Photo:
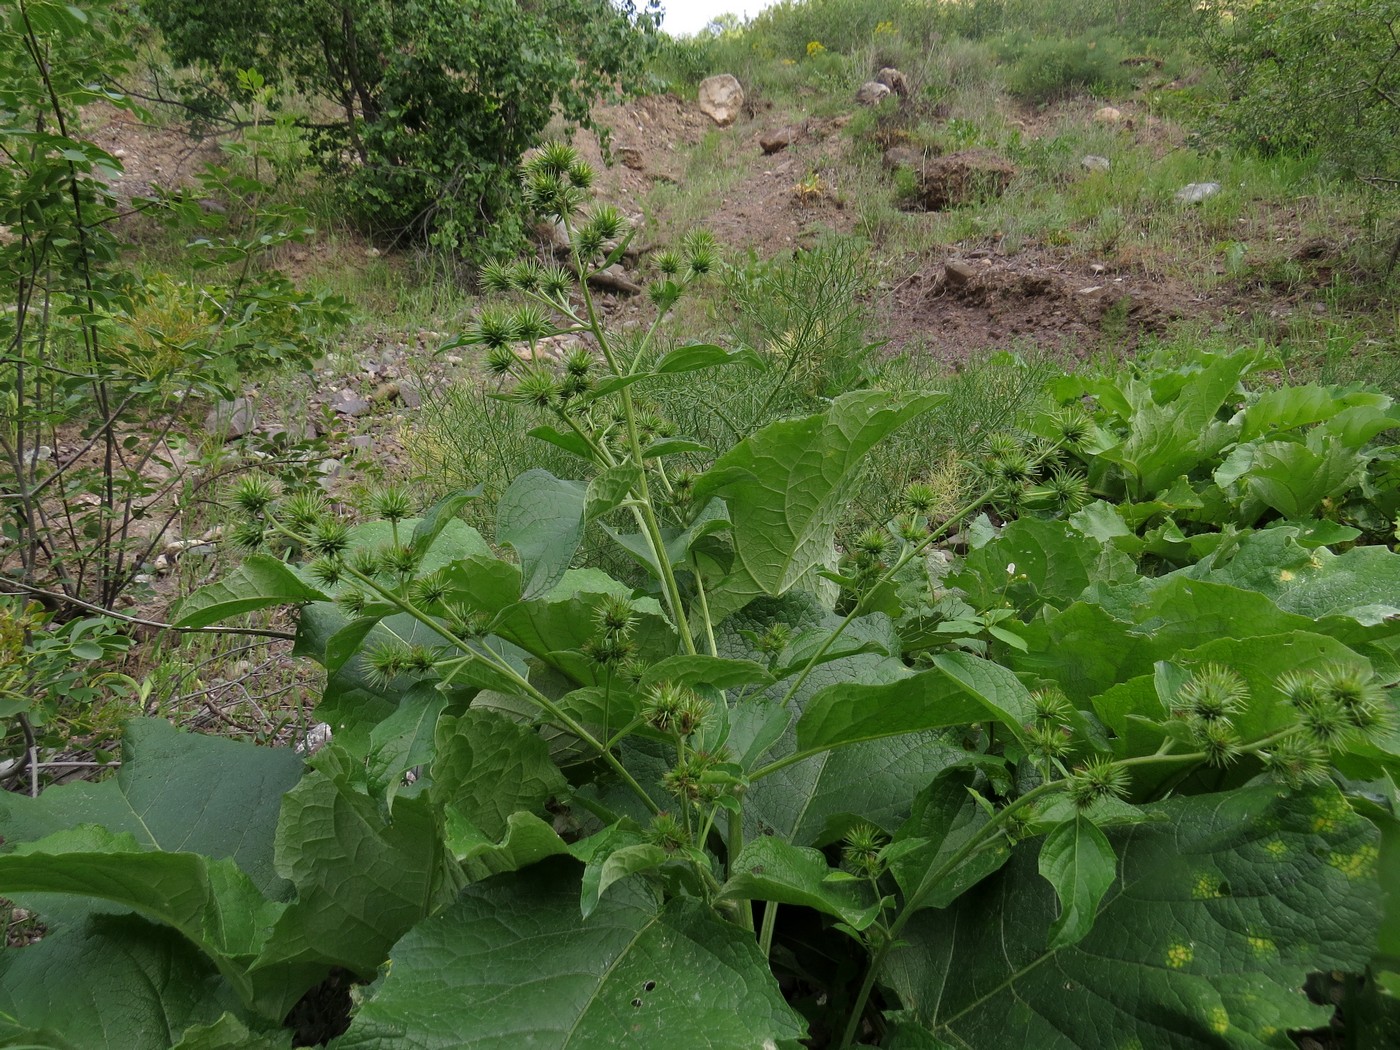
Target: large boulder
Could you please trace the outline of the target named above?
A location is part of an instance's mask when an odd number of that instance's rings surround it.
[[[929,158],[916,165],[910,165],[916,176],[916,190],[907,203],[913,210],[938,211],[1002,195],[1015,175],[1015,168],[1003,157],[989,150],[974,149]]]
[[[698,94],[699,109],[722,127],[729,126],[737,120],[743,109],[745,98],[743,90],[737,78],[730,74],[721,74],[704,79],[699,85]]]

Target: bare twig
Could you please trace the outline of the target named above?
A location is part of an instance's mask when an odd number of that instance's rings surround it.
[[[133,616],[59,592],[53,592],[15,580],[7,580],[3,586],[18,588],[28,594],[77,607],[127,623],[180,633],[199,634],[252,636],[295,641],[295,633],[270,629],[226,627],[181,627],[170,623]]]

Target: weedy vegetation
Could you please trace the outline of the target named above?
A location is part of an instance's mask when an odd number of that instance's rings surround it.
[[[329,739],[318,750],[263,746],[260,732],[188,733],[170,724],[182,680],[230,650],[166,645],[159,668],[139,678],[120,660],[138,644],[115,599],[136,585],[130,524],[162,500],[131,461],[163,455],[191,399],[232,392],[231,378],[286,360],[303,367],[344,304],[297,288],[259,260],[302,229],[256,161],[290,134],[262,77],[244,70],[245,100],[271,136],[210,175],[245,202],[227,230],[183,196],[142,205],[208,230],[189,249],[208,281],[123,271],[100,168],[118,163],[60,124],[95,91],[104,25],[56,3],[21,0],[0,51],[6,280],[0,482],[7,533],[0,611],[0,710],[19,739],[0,801],[0,880],[17,946],[0,953],[0,1046],[208,1050],[323,1045],[349,1050],[517,1046],[727,1048],[1290,1047],[1303,1037],[1385,1047],[1400,1029],[1400,702],[1400,410],[1389,392],[1277,346],[1189,336],[1068,370],[1046,354],[990,354],[949,376],[870,341],[872,291],[884,276],[861,239],[835,236],[780,258],[731,261],[702,226],[645,255],[642,324],[614,325],[590,279],[623,259],[639,230],[593,192],[598,174],[567,144],[534,149],[510,186],[512,223],[558,223],[568,245],[557,261],[487,261],[471,318],[437,352],[469,356],[479,381],[433,391],[406,444],[432,482],[370,484],[358,509],[327,495],[294,454],[211,461],[170,483],[217,493],[230,561],[169,611],[174,631],[283,636],[309,680]],[[960,31],[955,57],[1006,47],[1008,86],[1040,100],[1129,74],[1077,43],[1016,41],[1026,5],[810,2],[657,54],[652,70],[701,75],[714,55],[802,49],[770,82],[819,83]],[[116,775],[40,788],[41,752],[68,738],[122,733]],[[1134,44],[1178,16],[1175,4],[1099,3],[1084,17]],[[1121,185],[1062,194],[1052,206],[1076,238],[1103,204],[1132,214],[1136,168]],[[77,434],[98,454],[46,465],[27,450]],[[1053,175],[1072,147],[1025,141],[1023,160]],[[947,67],[925,82],[958,91],[969,75]],[[986,131],[970,123],[936,132],[970,144]]]

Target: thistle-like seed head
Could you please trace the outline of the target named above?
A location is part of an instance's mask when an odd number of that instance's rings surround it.
[[[1121,798],[1126,796],[1130,785],[1127,771],[1111,760],[1099,759],[1075,770],[1069,782],[1068,788],[1071,799],[1078,808],[1085,809],[1104,798]]]

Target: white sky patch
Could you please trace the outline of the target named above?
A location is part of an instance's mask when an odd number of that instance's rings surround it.
[[[673,36],[691,35],[700,31],[711,20],[720,14],[733,13],[745,18],[755,15],[772,4],[775,0],[668,0],[663,4],[665,15],[662,25],[663,31]]]

